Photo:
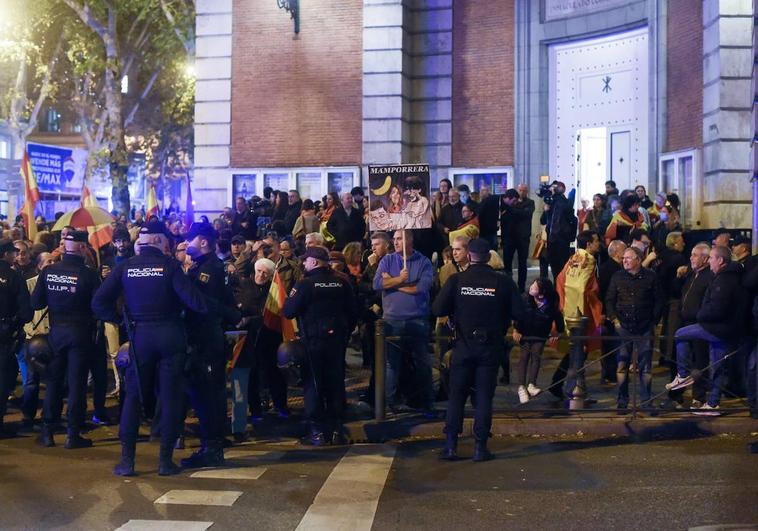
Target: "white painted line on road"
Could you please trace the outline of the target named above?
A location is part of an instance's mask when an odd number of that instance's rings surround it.
[[[269,451],[251,450],[237,449],[235,450],[225,451],[224,455],[226,459],[245,458],[259,458],[263,460],[269,461],[281,459],[285,454],[285,452],[277,451]]]
[[[343,457],[334,469],[316,496],[313,502],[297,527],[298,531],[324,530],[337,531],[370,531],[376,512],[380,496],[384,488],[395,454],[395,447],[387,445],[354,445]]]
[[[197,471],[191,474],[190,478],[220,479],[233,480],[257,480],[266,472],[267,468],[263,467],[236,467],[234,468],[215,468]]]
[[[114,531],[205,531],[213,525],[213,522],[191,521],[163,520],[130,520],[122,526]]]
[[[232,506],[237,499],[244,493],[240,491],[193,490],[171,490],[155,500],[154,504],[171,504],[190,505],[213,506]]]

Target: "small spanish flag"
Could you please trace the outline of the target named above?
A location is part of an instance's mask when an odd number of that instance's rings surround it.
[[[286,298],[284,287],[279,276],[278,271],[275,271],[263,312],[263,319],[264,325],[270,329],[281,333],[282,337],[285,342],[295,339],[296,327],[295,321],[285,318],[283,314],[283,308]]]
[[[40,200],[40,196],[35,175],[29,158],[28,151],[25,151],[23,157],[20,169],[20,173],[24,184],[24,203],[21,209],[21,214],[23,218],[27,233],[27,238],[33,242],[36,235],[37,231],[34,215],[37,202]]]
[[[85,184],[82,191],[81,204],[82,207],[95,207],[99,206],[97,203],[96,199],[91,193],[87,185]]]
[[[151,183],[147,198],[146,213],[147,219],[151,216],[159,216],[159,206],[156,194],[154,185]]]

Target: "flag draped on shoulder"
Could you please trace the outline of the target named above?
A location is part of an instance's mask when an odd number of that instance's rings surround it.
[[[21,214],[23,218],[27,233],[27,238],[33,241],[37,231],[34,215],[37,202],[40,200],[40,195],[33,169],[29,158],[28,151],[25,150],[20,168],[20,172],[24,185],[24,203],[21,209]]]
[[[283,284],[277,271],[275,271],[263,312],[263,319],[264,325],[273,330],[281,333],[284,341],[290,341],[295,338],[296,326],[295,321],[285,318],[283,314],[283,309],[286,298],[286,293]]]

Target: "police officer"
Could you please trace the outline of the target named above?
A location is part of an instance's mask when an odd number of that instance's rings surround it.
[[[64,253],[61,261],[53,264],[41,272],[31,297],[33,310],[41,310],[47,306],[50,324],[49,341],[53,351],[53,357],[47,368],[45,376],[46,392],[43,407],[43,424],[38,443],[45,447],[55,446],[53,435],[55,428],[60,421],[65,379],[68,383],[67,432],[65,448],[69,449],[91,447],[92,441],[80,436],[86,412],[87,379],[89,363],[95,347],[93,341],[95,321],[91,306],[93,295],[99,285],[99,278],[96,271],[86,266],[85,258],[88,235],[85,231],[74,230],[67,233],[63,240]]]
[[[190,347],[190,358],[188,379],[191,405],[198,415],[200,425],[201,448],[188,458],[182,460],[181,465],[189,468],[219,466],[224,464],[223,449],[226,420],[226,348],[223,327],[225,323],[236,325],[242,318],[237,308],[223,263],[215,254],[217,233],[209,223],[193,223],[186,239],[188,243],[187,254],[194,260],[188,274],[193,284],[202,294],[208,308],[208,316],[191,311],[187,315],[188,338]]]
[[[0,239],[0,438],[10,437],[14,434],[4,423],[3,419],[6,412],[7,400],[10,393],[15,385],[16,375],[16,363],[15,354],[18,349],[23,324],[32,319],[29,295],[25,282],[19,273],[12,268],[16,258],[17,250],[10,239]]]
[[[475,389],[475,415],[474,428],[475,444],[474,461],[485,461],[493,457],[486,447],[490,432],[492,416],[492,403],[496,382],[499,361],[504,352],[504,336],[510,325],[511,319],[521,316],[522,306],[516,285],[509,277],[494,271],[487,263],[489,259],[489,244],[483,239],[475,239],[469,243],[470,268],[452,276],[446,283],[432,305],[433,314],[438,317],[449,316],[455,328],[455,336],[451,367],[449,400],[445,430],[447,440],[441,459],[457,460],[457,441],[463,427],[464,404],[471,388]]]
[[[184,306],[200,315],[208,311],[202,296],[183,272],[180,263],[170,256],[169,239],[162,224],[158,221],[149,223],[141,229],[137,242],[139,254],[119,263],[107,277],[95,295],[92,304],[98,318],[111,323],[118,323],[117,301],[123,292],[124,310],[130,337],[130,357],[125,376],[125,395],[119,435],[122,447],[122,458],[114,469],[114,474],[122,476],[134,476],[134,460],[142,406],[155,391],[157,378],[161,405],[161,436],[159,468],[159,475],[171,475],[179,472],[179,468],[172,462],[173,448],[179,419],[186,345],[186,337],[181,315]]]
[[[356,323],[357,310],[353,293],[348,281],[336,275],[329,266],[329,254],[324,247],[312,247],[307,249],[302,258],[306,276],[295,285],[284,305],[284,316],[290,319],[298,317],[301,337],[305,343],[307,355],[302,371],[302,379],[304,384],[305,414],[310,426],[309,434],[303,439],[304,443],[319,446],[333,442],[340,444],[347,443],[342,425],[345,399],[344,360],[347,340]]]

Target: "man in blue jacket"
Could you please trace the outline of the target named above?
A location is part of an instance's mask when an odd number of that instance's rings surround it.
[[[433,280],[433,269],[430,260],[414,249],[412,231],[405,231],[404,239],[402,229],[394,232],[393,241],[395,252],[387,255],[380,261],[374,279],[374,290],[382,292],[382,304],[386,336],[400,336],[400,340],[386,343],[387,370],[386,385],[386,397],[389,408],[393,409],[397,406],[396,393],[403,359],[402,352],[407,349],[411,353],[416,372],[416,388],[420,394],[419,400],[426,415],[433,416],[434,398],[429,343],[430,325],[429,321],[430,309],[430,292]],[[403,245],[405,241],[405,260]]]

